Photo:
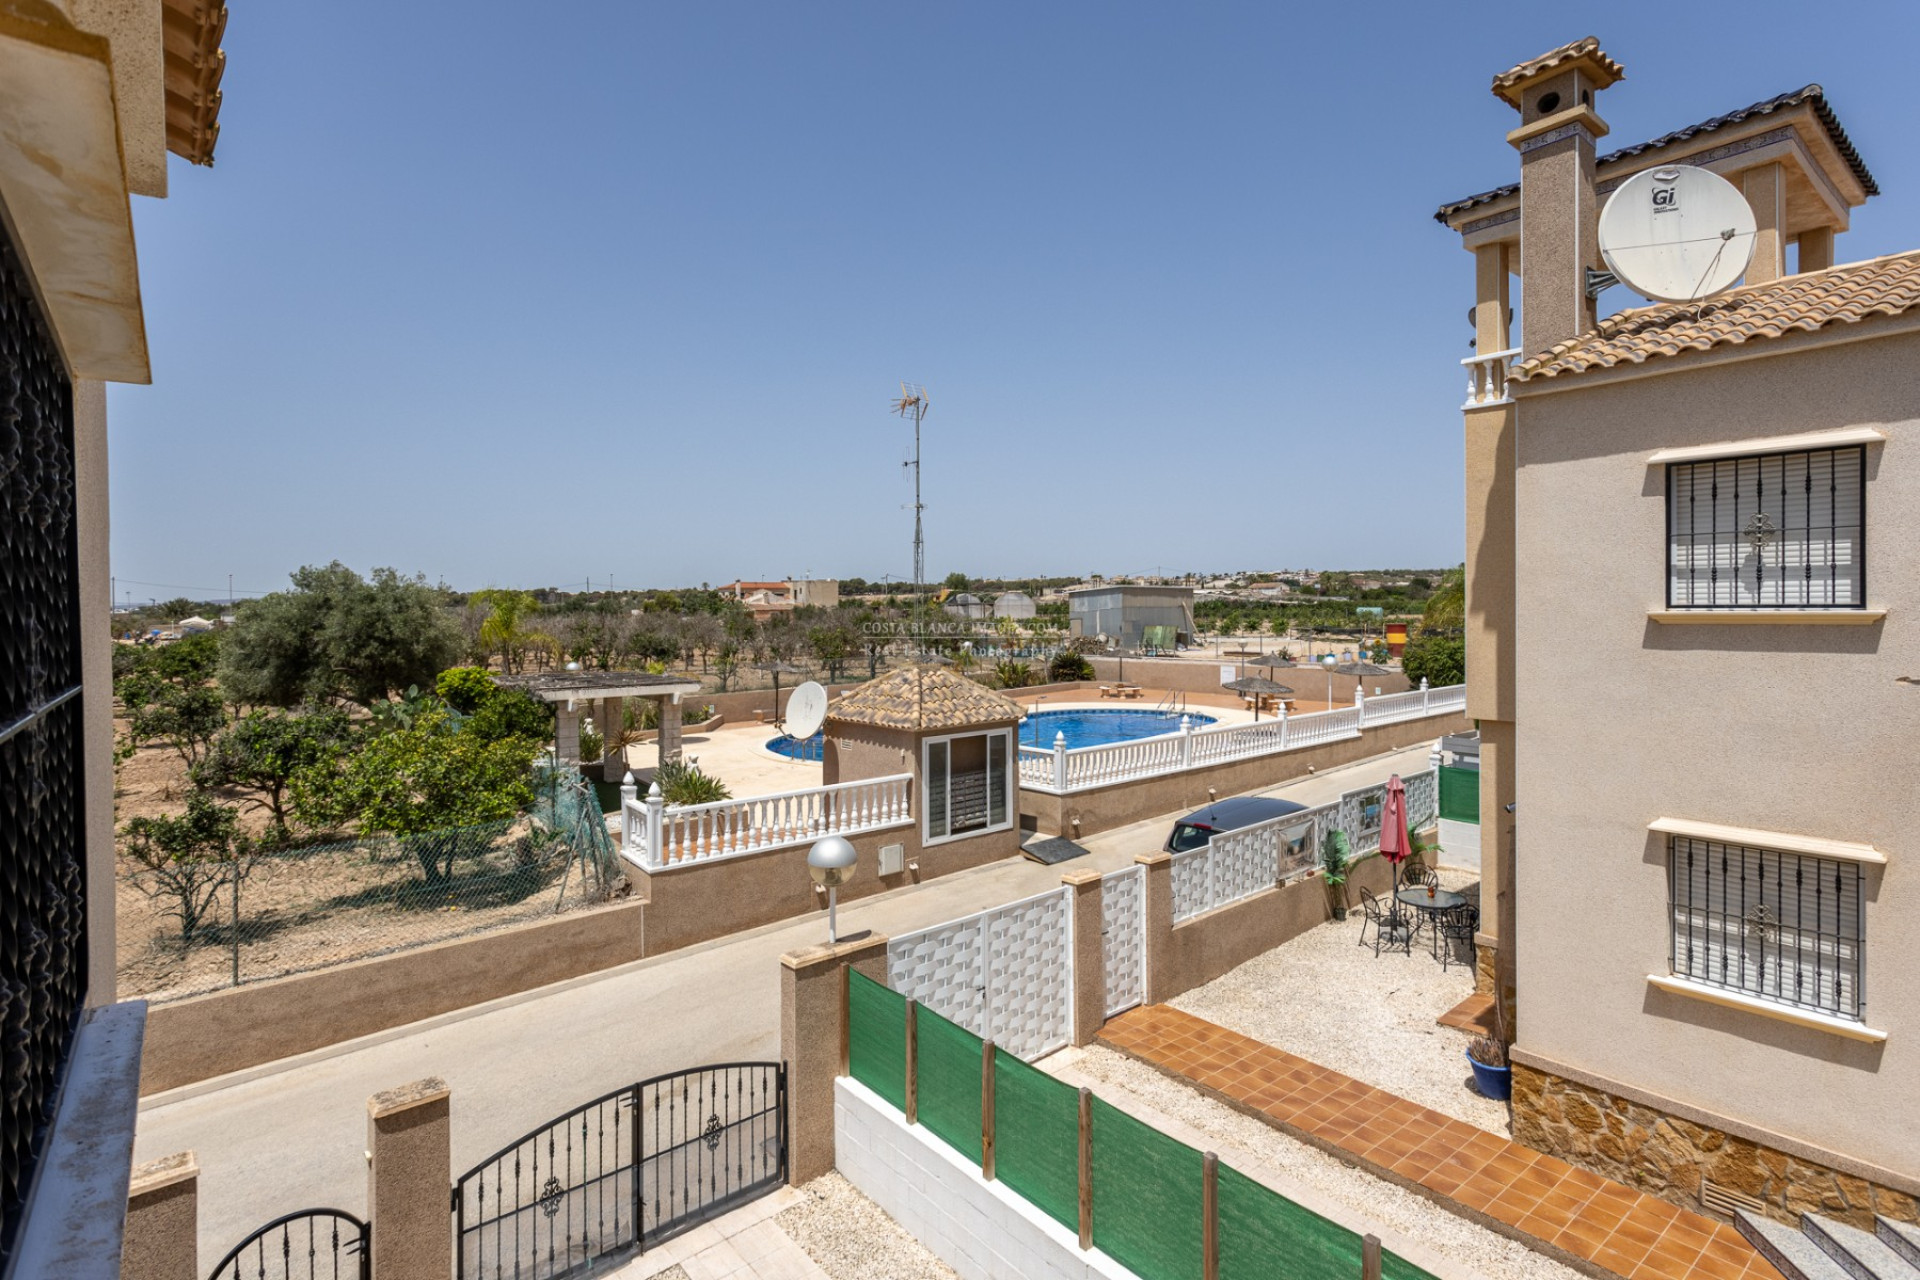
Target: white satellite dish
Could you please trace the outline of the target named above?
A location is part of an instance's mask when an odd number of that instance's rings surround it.
[[[798,740],[808,739],[822,727],[828,704],[827,691],[816,681],[807,681],[794,688],[787,704],[785,722],[785,730],[788,737]]]
[[[1648,298],[1669,302],[1696,302],[1733,286],[1746,271],[1754,251],[1757,226],[1753,211],[1741,192],[1728,181],[1704,169],[1688,166],[1662,166],[1635,174],[1614,191],[1601,212],[1598,229],[1600,248],[1608,268],[1620,281]]]

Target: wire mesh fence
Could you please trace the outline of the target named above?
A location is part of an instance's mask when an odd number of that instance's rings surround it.
[[[119,992],[160,1002],[265,979],[310,971],[598,905],[610,899],[618,872],[612,842],[591,792],[578,778],[544,774],[531,810],[512,819],[401,836],[367,835],[277,849],[248,849],[217,861],[172,863],[158,869],[125,864],[116,888]]]

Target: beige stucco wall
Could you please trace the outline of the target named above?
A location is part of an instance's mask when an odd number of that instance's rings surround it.
[[[1910,784],[1920,692],[1895,678],[1920,674],[1920,642],[1911,620],[1920,592],[1920,466],[1907,456],[1920,442],[1920,331],[1899,321],[1867,321],[1847,335],[1883,335],[1838,346],[1792,337],[1728,353],[1659,361],[1669,373],[1622,381],[1588,377],[1555,394],[1523,393],[1519,409],[1517,621],[1517,946],[1521,1049],[1635,1088],[1899,1171],[1920,1165],[1911,1117],[1920,1088],[1920,990],[1909,980],[1920,945],[1920,795]],[[1654,449],[1860,425],[1883,427],[1891,442],[1868,449],[1868,598],[1890,615],[1875,626],[1677,626],[1652,623],[1647,612],[1664,606],[1665,472],[1646,463]],[[1649,989],[1646,975],[1668,969],[1666,846],[1646,826],[1661,815],[1871,843],[1890,861],[1867,875],[1867,1024],[1889,1034],[1881,1046]]]
[[[77,379],[74,386],[75,491],[86,804],[85,826],[88,905],[88,1004],[97,1006],[114,1003],[116,986],[113,716],[110,631],[106,624],[111,605],[106,400],[104,383]]]
[[[149,1095],[641,958],[642,904],[626,901],[591,912],[561,915],[544,921],[156,1006],[149,1011],[142,1063],[141,1092]]]

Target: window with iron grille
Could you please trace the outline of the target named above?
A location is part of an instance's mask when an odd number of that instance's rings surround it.
[[[1669,608],[1838,609],[1865,608],[1864,446],[1735,457],[1668,465]]]
[[[1860,864],[1672,835],[1670,839],[1671,971],[1675,976],[1793,1007],[1855,1020],[1864,1018],[1864,913]]]
[[[83,750],[71,386],[16,251],[0,224],[0,1270],[13,1252],[24,1204],[41,1159],[85,994],[86,958]]]

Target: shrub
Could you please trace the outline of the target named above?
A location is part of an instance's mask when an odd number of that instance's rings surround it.
[[[995,679],[1003,689],[1016,689],[1028,687],[1034,683],[1032,669],[1026,662],[1015,659],[1005,659],[996,663],[994,669]]]
[[[1421,679],[1426,679],[1431,687],[1441,687],[1463,683],[1465,679],[1464,640],[1460,636],[1424,632],[1408,643],[1403,654],[1402,669],[1407,678],[1417,686]]]
[[[1090,661],[1080,653],[1063,652],[1056,655],[1049,664],[1048,671],[1049,680],[1053,682],[1090,681],[1096,678],[1095,671]]]
[[[660,786],[663,798],[670,805],[690,805],[710,803],[731,798],[731,792],[722,781],[699,770],[697,759],[681,759],[663,762],[655,772],[654,781]]]
[[[435,692],[454,710],[464,715],[471,715],[492,698],[498,688],[485,670],[474,666],[450,667],[439,674],[435,682]]]

